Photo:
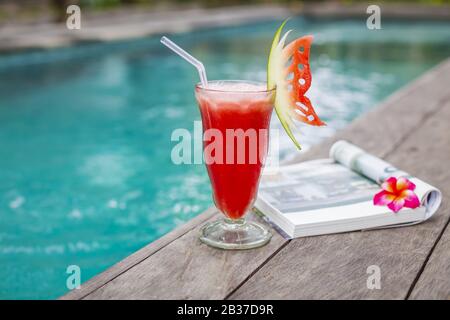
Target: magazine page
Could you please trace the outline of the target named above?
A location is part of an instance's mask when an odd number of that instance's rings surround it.
[[[388,225],[401,225],[424,220],[425,210],[421,208],[414,210],[403,210],[402,214],[386,215],[387,207],[373,205],[373,195],[380,191],[380,186],[374,181],[362,175],[331,159],[320,159],[281,167],[277,173],[264,175],[261,182],[257,201],[255,203],[255,207],[266,215],[273,224],[280,227],[292,237],[323,234],[365,229]]]
[[[295,212],[323,209],[368,201],[372,199],[374,193],[380,188],[377,184],[371,180],[329,159],[310,161],[284,167],[275,174],[266,175],[262,177],[259,195],[261,197],[272,206],[285,214]]]
[[[330,158],[344,166],[366,177],[379,184],[380,184],[388,178],[393,176],[396,177],[406,177],[416,185],[415,191],[421,201],[422,206],[426,207],[426,213],[425,220],[431,217],[437,210],[442,200],[442,193],[436,188],[415,177],[414,177],[403,171],[398,169],[389,163],[366,152],[360,148],[344,140],[340,140],[333,144],[330,150]]]

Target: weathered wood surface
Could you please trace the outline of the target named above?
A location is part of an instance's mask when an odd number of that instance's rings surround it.
[[[288,244],[237,291],[232,295],[232,299],[277,299],[282,298],[305,299],[405,299],[414,283],[429,254],[450,217],[449,207],[443,207],[431,220],[413,227],[380,230],[295,239]],[[445,195],[450,194],[450,170],[442,170],[442,164],[448,161],[450,154],[450,134],[444,135],[449,125],[444,119],[450,120],[450,97],[448,102],[429,118],[387,155],[386,159],[395,165],[430,182],[442,190]],[[372,265],[378,266],[381,271],[381,290],[368,290],[366,282],[368,277],[367,268]],[[446,196],[444,202],[450,199]]]
[[[437,244],[436,248],[433,251],[425,267],[412,291],[409,299],[443,299],[450,300],[450,229],[447,224],[444,234]],[[450,211],[450,203],[447,196],[446,202],[444,202],[442,210],[447,212]],[[448,186],[444,192],[450,193],[450,189]]]
[[[268,245],[259,249],[239,252],[216,250],[200,243],[198,239],[198,229],[213,213],[202,214],[180,231],[177,230],[126,259],[63,298],[68,299],[150,299],[179,298],[183,299],[264,298],[391,298],[400,299],[407,298],[410,292],[415,296],[414,283],[423,284],[422,294],[426,295],[433,291],[431,282],[437,280],[432,276],[426,277],[427,267],[423,278],[419,277],[430,255],[436,269],[449,258],[433,258],[432,252],[449,220],[450,213],[447,206],[443,206],[432,220],[417,226],[392,230],[380,230],[286,240],[273,231],[274,237]],[[447,88],[450,81],[450,60],[447,60],[405,88],[399,91],[378,107],[357,120],[333,138],[312,149],[299,159],[307,159],[326,156],[332,141],[344,138],[441,188],[447,202],[449,171],[443,168],[450,158],[450,135],[447,128],[450,121],[450,94]],[[366,286],[367,275],[366,270],[369,265],[379,265],[382,273],[382,290],[368,290]],[[438,244],[436,248],[445,253],[445,249]],[[448,290],[448,286],[444,286],[441,291]]]
[[[87,299],[217,299],[223,298],[232,290],[247,279],[255,270],[271,257],[272,253],[276,251],[285,241],[279,234],[273,232],[273,237],[270,243],[261,249],[238,251],[233,252],[214,249],[200,243],[199,238],[200,225],[167,245],[164,249],[157,252],[128,271],[88,296]],[[221,216],[218,212],[212,219],[216,219]]]
[[[218,211],[214,208],[210,208],[190,221],[141,249],[116,264],[104,272],[94,277],[82,285],[80,289],[70,291],[69,293],[59,299],[68,300],[82,299],[90,293],[96,290],[117,277],[139,263],[180,237],[197,226],[203,223],[213,216]]]
[[[447,219],[447,224],[442,236],[431,253],[426,265],[411,293],[409,299],[450,299],[450,230],[449,223],[450,219]],[[437,143],[442,146],[445,142],[447,145],[442,151],[440,159],[433,160],[434,167],[430,169],[429,174],[439,178],[442,183],[441,190],[445,196],[441,211],[449,215],[450,209],[450,170],[448,167],[450,163],[450,153],[448,144],[450,144],[450,102],[447,102],[442,119],[434,119],[434,126],[441,126],[442,130],[441,134],[434,137],[428,145],[432,145]],[[448,121],[441,121],[444,119]]]

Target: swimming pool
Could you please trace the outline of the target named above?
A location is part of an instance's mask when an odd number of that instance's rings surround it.
[[[175,166],[170,160],[172,130],[179,128],[193,129],[193,121],[200,118],[193,95],[193,84],[198,80],[194,69],[159,44],[158,36],[133,41],[105,44],[92,44],[57,50],[0,55],[0,278],[0,298],[54,298],[66,292],[66,268],[70,265],[80,265],[84,281],[198,214],[211,204],[209,182],[203,165]],[[450,55],[450,22],[419,22],[383,21],[383,30],[370,31],[365,28],[365,21],[349,20],[309,20],[299,17],[290,22],[291,27],[302,33],[313,33],[315,37],[312,53],[313,82],[310,97],[329,126],[322,129],[303,128],[302,144],[307,147],[332,134],[375,105],[391,93]],[[171,36],[174,40],[200,58],[206,65],[210,79],[237,79],[264,80],[267,50],[278,22],[269,21],[245,26],[205,30]],[[295,151],[287,137],[281,140],[282,155],[287,158]]]

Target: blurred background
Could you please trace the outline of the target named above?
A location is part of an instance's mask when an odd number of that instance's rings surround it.
[[[205,63],[209,79],[241,79],[265,81],[267,57],[273,34],[283,19],[291,15],[288,28],[294,30],[290,39],[307,34],[315,35],[310,59],[314,82],[308,94],[318,113],[329,125],[323,128],[302,127],[302,134],[298,137],[305,150],[349,124],[353,119],[370,110],[400,88],[450,56],[450,20],[449,1],[433,0],[369,2],[381,7],[381,30],[369,30],[366,25],[368,3],[360,1],[244,1],[194,0],[190,1],[100,0],[59,1],[55,0],[29,1],[0,0],[0,279],[0,299],[52,299],[66,293],[66,267],[77,264],[81,269],[83,282],[200,213],[212,204],[208,177],[203,165],[176,166],[171,162],[170,153],[175,143],[170,140],[173,129],[185,128],[193,132],[193,121],[201,120],[192,90],[199,77],[194,69],[159,43],[160,35],[166,34]],[[82,30],[68,30],[65,25],[67,4],[77,4],[81,7]],[[298,154],[289,139],[280,132],[281,157],[287,161]],[[281,128],[274,115],[272,127]]]
[[[347,0],[305,0],[301,1],[295,0],[193,0],[0,0],[0,23],[10,22],[53,21],[63,21],[66,17],[66,7],[71,4],[76,4],[82,7],[86,12],[95,13],[125,9],[154,10],[165,10],[201,7],[218,7],[242,5],[253,5],[276,4],[286,5],[304,3],[336,3],[346,5],[362,3],[367,5],[372,4],[400,4],[406,7],[409,4],[421,4],[433,6],[448,4],[449,0],[406,0],[402,1],[394,0],[375,1]]]

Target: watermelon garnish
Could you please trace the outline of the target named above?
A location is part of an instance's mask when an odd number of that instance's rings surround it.
[[[310,69],[309,60],[310,49],[313,38],[311,35],[298,38],[285,46],[286,39],[291,30],[287,31],[281,39],[282,30],[287,21],[286,19],[277,30],[273,39],[268,61],[267,84],[269,89],[276,87],[275,108],[278,117],[286,132],[298,149],[302,149],[293,132],[295,128],[295,120],[303,122],[310,125],[321,126],[326,125],[317,115],[310,101],[305,95],[311,85],[312,78]]]

